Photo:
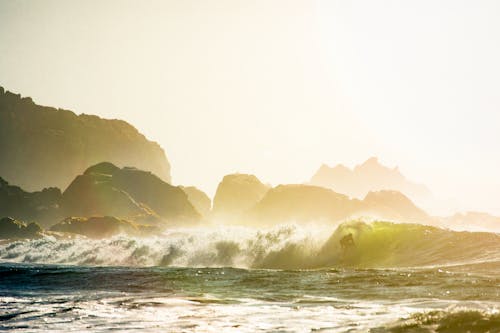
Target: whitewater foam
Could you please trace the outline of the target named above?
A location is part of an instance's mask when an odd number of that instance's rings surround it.
[[[50,236],[32,240],[18,240],[0,245],[0,260],[23,263],[36,263],[102,266],[166,266],[189,267],[224,267],[290,269],[303,269],[327,267],[393,267],[430,266],[440,264],[464,265],[485,262],[500,262],[500,234],[475,232],[459,232],[415,224],[398,224],[387,222],[374,222],[350,221],[340,225],[333,231],[331,226],[287,224],[264,230],[246,227],[226,226],[172,229],[159,236],[144,238],[133,238],[121,235],[110,239],[94,240],[81,237],[69,239],[58,239]],[[356,247],[347,251],[340,248],[340,238],[349,233],[353,235]]]

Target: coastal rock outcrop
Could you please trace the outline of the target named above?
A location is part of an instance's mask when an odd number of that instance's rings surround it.
[[[101,217],[69,217],[51,227],[49,231],[58,232],[71,233],[83,235],[90,238],[99,239],[106,238],[121,234],[125,234],[131,236],[147,236],[161,233],[161,230],[158,226],[140,225],[126,220],[108,216],[103,216]]]
[[[124,218],[138,218],[149,214],[148,210],[137,202],[126,192],[112,186],[111,181],[112,177],[109,175],[84,174],[78,176],[63,193],[61,203],[62,212],[64,216],[80,216],[109,215]]]
[[[452,216],[439,218],[440,225],[446,227],[453,226],[454,228],[458,228],[466,230],[474,229],[481,230],[488,230],[500,233],[500,217],[496,216],[483,212],[471,211],[467,211],[469,212],[457,213]]]
[[[0,219],[0,239],[30,238],[35,238],[40,237],[40,234],[42,231],[41,227],[36,223],[31,223],[27,224],[21,221],[9,217],[5,217]]]
[[[410,199],[400,192],[396,191],[382,190],[384,191],[369,192],[363,200],[363,213],[375,217],[381,217],[388,220],[410,222],[428,222],[430,219],[429,215],[424,211],[415,205]]]
[[[108,162],[102,162],[87,169],[83,175],[79,175],[62,194],[61,208],[65,216],[102,216],[107,215],[139,221],[152,220],[156,215],[172,223],[194,222],[200,220],[200,215],[190,202],[187,195],[180,187],[172,186],[150,172],[144,171],[129,167],[119,168]]]
[[[30,222],[38,222],[44,225],[49,225],[60,219],[59,210],[59,202],[61,198],[61,191],[57,188],[46,188],[41,191],[32,192],[28,192],[17,186],[11,185],[0,177],[0,216],[10,216],[15,219]]]
[[[181,188],[187,195],[189,200],[196,210],[204,217],[205,217],[210,213],[211,209],[211,204],[212,206],[211,200],[206,193],[197,188],[193,186],[189,186],[187,187],[181,186]]]
[[[5,179],[30,191],[50,186],[66,188],[76,174],[80,174],[86,167],[104,160],[109,161],[118,166],[132,166],[153,172],[166,182],[170,182],[170,166],[163,150],[157,143],[148,140],[136,128],[124,121],[103,119],[93,115],[77,115],[70,111],[37,105],[28,97],[23,97],[0,88],[0,156],[5,163],[0,163],[0,175]]]
[[[256,176],[248,174],[231,174],[225,176],[219,184],[213,202],[213,214],[218,218],[232,218],[244,213],[261,200],[269,189],[269,187],[261,182]]]
[[[371,192],[362,200],[352,199],[347,196],[322,187],[302,184],[298,185],[280,185],[269,190],[266,194],[246,215],[245,221],[254,224],[272,224],[294,222],[337,222],[355,218],[375,218],[394,221],[428,223],[432,222],[432,218],[424,211],[416,206],[412,201],[403,194],[397,191],[385,191]]]
[[[280,185],[269,190],[266,194],[251,210],[248,215],[251,220],[257,223],[273,223],[296,222],[329,221],[335,221],[343,219],[354,213],[360,208],[361,204],[360,200],[352,200],[348,197],[344,195],[322,187],[309,185],[293,185]]]

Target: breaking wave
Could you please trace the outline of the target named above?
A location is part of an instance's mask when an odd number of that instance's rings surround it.
[[[399,323],[369,330],[373,333],[402,332],[420,332],[424,333],[441,332],[464,332],[487,333],[496,333],[500,332],[500,313],[497,312],[466,309],[454,309],[450,310],[439,310],[420,313],[415,313],[409,318],[400,320]]]
[[[134,238],[119,236],[110,239],[94,240],[84,238],[60,239],[50,236],[39,239],[7,242],[0,245],[0,260],[25,263],[67,264],[101,266],[169,266],[192,267],[229,267],[283,269],[310,269],[328,267],[382,268],[444,265],[486,265],[488,270],[500,270],[500,234],[481,232],[460,232],[416,224],[400,224],[388,222],[375,222],[351,221],[339,225],[335,230],[326,226],[281,225],[271,229],[261,230],[243,227],[225,226],[171,230],[160,236],[148,238]],[[355,246],[346,249],[341,248],[340,241],[346,234],[352,234]]]

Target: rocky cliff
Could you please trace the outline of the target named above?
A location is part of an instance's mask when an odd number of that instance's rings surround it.
[[[37,105],[30,98],[9,92],[0,87],[0,175],[8,181],[31,191],[50,186],[66,188],[76,174],[80,174],[88,166],[104,160],[109,161],[119,166],[131,166],[153,172],[166,182],[170,182],[170,166],[162,149],[157,143],[149,141],[136,129],[125,121],[104,119],[91,115],[77,115],[70,111]]]

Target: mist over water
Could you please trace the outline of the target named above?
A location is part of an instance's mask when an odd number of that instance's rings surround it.
[[[400,224],[388,222],[365,222],[357,220],[343,223],[336,227],[320,224],[310,225],[286,224],[266,229],[237,226],[226,226],[170,229],[162,235],[146,238],[133,238],[126,236],[118,236],[108,239],[96,240],[80,237],[69,239],[60,239],[50,236],[39,239],[8,242],[0,245],[0,259],[21,263],[65,264],[79,265],[122,266],[230,267],[245,268],[293,269],[310,269],[340,267],[373,268],[412,267],[439,265],[454,265],[495,263],[500,260],[500,237],[497,233],[457,231],[416,224]],[[352,234],[356,246],[344,251],[340,245],[341,237]]]
[[[245,332],[266,331],[300,332],[318,330],[337,332],[405,332],[415,328],[418,332],[457,332],[465,326],[472,332],[499,332],[500,322],[500,234],[484,232],[461,232],[414,224],[397,224],[389,222],[365,222],[357,220],[344,223],[338,226],[287,224],[266,229],[236,226],[218,226],[172,229],[159,236],[144,238],[118,236],[110,239],[94,240],[85,238],[57,239],[51,235],[40,239],[5,242],[0,247],[0,328],[24,331],[66,331],[70,327],[75,330],[98,331],[133,329],[143,331]],[[343,251],[339,244],[341,238],[348,233],[353,235],[355,248]]]

